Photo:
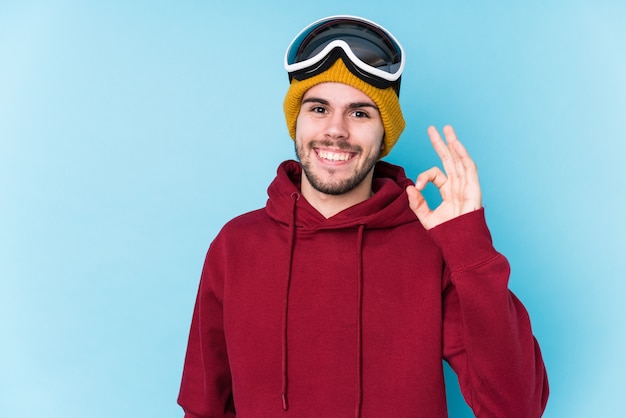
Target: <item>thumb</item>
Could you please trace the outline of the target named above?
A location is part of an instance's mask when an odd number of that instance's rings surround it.
[[[431,211],[424,197],[420,191],[414,186],[411,185],[406,188],[406,192],[408,197],[410,209],[413,211],[420,221],[426,218]]]

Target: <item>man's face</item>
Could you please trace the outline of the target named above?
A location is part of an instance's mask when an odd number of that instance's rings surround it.
[[[326,194],[335,195],[343,194],[352,190],[372,175],[374,166],[381,152],[383,144],[384,129],[381,117],[376,105],[365,93],[353,87],[340,83],[323,83],[310,88],[303,97],[299,115],[297,119],[295,144],[297,156],[302,165],[304,174],[303,181],[308,181],[314,189]]]

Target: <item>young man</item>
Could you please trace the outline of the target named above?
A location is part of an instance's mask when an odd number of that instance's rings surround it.
[[[445,142],[434,127],[428,133],[445,169],[432,168],[419,175],[414,186],[401,168],[379,160],[392,149],[405,125],[397,98],[405,53],[392,35],[372,22],[357,17],[337,16],[316,21],[295,38],[284,60],[291,82],[283,108],[299,162],[284,161],[268,190],[269,198],[266,207],[231,220],[212,242],[206,258],[192,322],[179,399],[187,418],[230,417],[447,417],[442,358],[456,371],[465,398],[477,417],[528,418],[541,416],[548,396],[547,374],[524,307],[508,289],[509,265],[494,248],[485,222],[476,167],[451,127],[444,127]],[[439,188],[443,202],[431,210],[420,193],[429,181]]]

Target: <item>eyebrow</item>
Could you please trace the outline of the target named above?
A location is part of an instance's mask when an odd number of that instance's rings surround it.
[[[354,109],[352,108],[357,108],[370,107],[374,109],[378,110],[378,108],[374,103],[366,102],[357,102],[355,103],[351,103],[349,106],[349,108]]]
[[[329,105],[329,103],[327,100],[320,98],[314,97],[310,97],[302,100],[302,104],[311,103],[318,103],[324,105]]]
[[[347,106],[351,109],[359,108],[368,107],[378,110],[378,107],[374,103],[368,102],[354,102],[356,103],[351,103]],[[310,97],[302,100],[302,104],[311,103],[318,103],[326,106],[330,105],[329,101],[322,98],[316,97]]]

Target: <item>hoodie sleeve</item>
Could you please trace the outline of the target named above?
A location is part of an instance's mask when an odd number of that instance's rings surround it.
[[[494,249],[484,216],[484,208],[439,225],[428,232],[442,249],[446,265],[443,294],[444,338],[444,357],[457,374],[463,395],[477,417],[533,418],[541,416],[546,406],[549,391],[546,373],[539,346],[533,335],[528,314],[523,305],[508,288],[510,269],[507,259]]]
[[[193,314],[178,401],[185,413],[184,418],[223,418],[235,416],[232,394],[231,378],[224,334],[222,301],[223,289],[223,278],[218,247],[214,242],[208,252],[203,269]]]

